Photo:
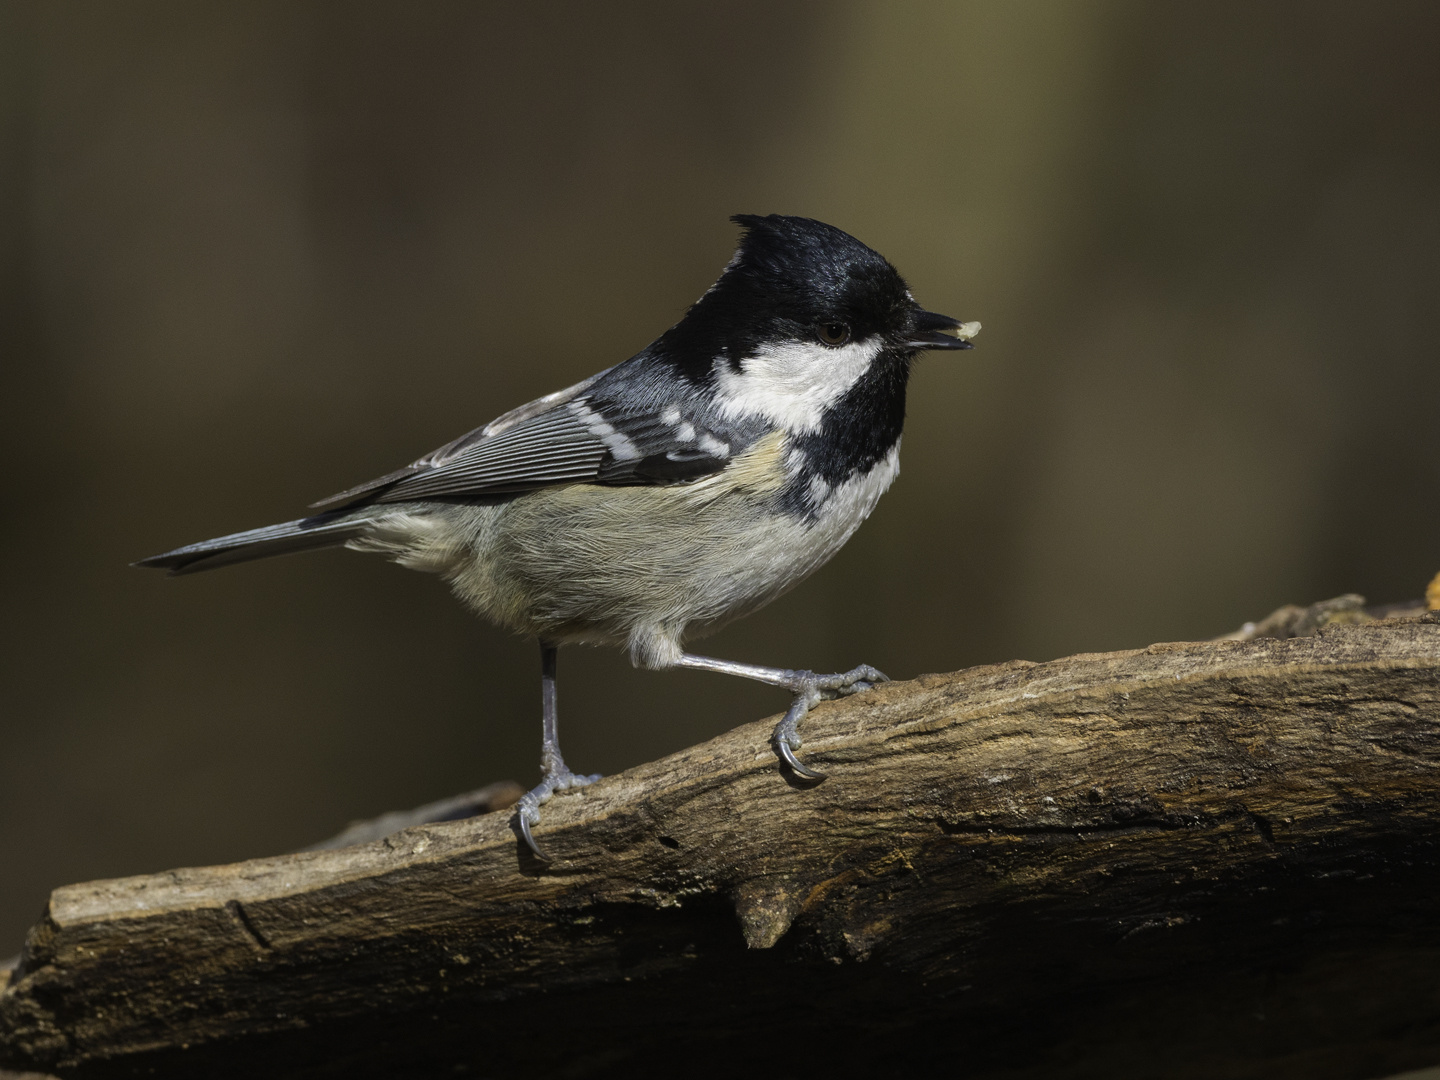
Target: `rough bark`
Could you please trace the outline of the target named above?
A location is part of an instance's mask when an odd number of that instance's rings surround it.
[[[831,778],[806,786],[781,777],[761,722],[551,801],[537,837],[555,860],[546,866],[519,846],[505,812],[414,828],[358,846],[57,889],[0,1001],[0,1064],[74,1075],[251,1076],[448,1076],[560,1065],[567,1075],[618,1075],[661,1053],[682,1067],[708,1062],[885,1067],[932,1064],[978,1076],[1367,1077],[1440,1062],[1440,869],[1440,628],[1435,616],[1322,628],[1316,637],[1179,644],[926,676],[820,706],[804,721],[805,755]]]

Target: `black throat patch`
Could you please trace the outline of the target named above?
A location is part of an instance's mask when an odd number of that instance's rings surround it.
[[[817,476],[833,489],[858,474],[866,472],[889,454],[901,437],[905,415],[907,385],[913,355],[883,351],[845,395],[828,410],[818,430],[790,436],[793,449],[804,454],[808,468],[781,492],[782,505],[789,511],[813,518],[817,511],[810,501],[810,483]]]

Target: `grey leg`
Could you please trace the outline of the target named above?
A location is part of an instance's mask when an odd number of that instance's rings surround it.
[[[819,701],[845,696],[868,689],[877,683],[889,681],[888,677],[869,665],[861,665],[845,673],[821,675],[809,671],[772,668],[685,654],[678,660],[681,667],[738,676],[791,690],[796,695],[789,709],[774,730],[772,741],[777,754],[798,775],[811,779],[823,779],[826,775],[804,765],[795,755],[802,743],[797,729],[799,720]]]
[[[556,680],[557,647],[541,641],[543,730],[542,741],[542,779],[540,784],[525,794],[517,803],[516,818],[523,839],[537,857],[549,861],[533,839],[531,828],[539,822],[539,806],[548,801],[555,792],[583,787],[600,779],[600,775],[578,775],[571,772],[564,762],[558,743]]]

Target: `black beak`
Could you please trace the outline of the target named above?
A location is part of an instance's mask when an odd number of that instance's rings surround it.
[[[965,324],[948,316],[917,309],[912,314],[912,328],[906,336],[905,344],[911,348],[931,350],[952,350],[969,349],[973,347],[968,338],[980,329],[978,324]],[[960,334],[947,333],[943,331],[960,331]]]

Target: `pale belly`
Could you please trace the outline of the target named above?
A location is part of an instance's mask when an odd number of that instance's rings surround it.
[[[572,486],[535,491],[495,506],[444,510],[443,542],[434,545],[446,557],[400,559],[412,566],[442,571],[462,599],[483,615],[511,629],[560,644],[579,642],[628,646],[637,665],[667,667],[679,659],[683,638],[702,635],[775,599],[829,560],[867,517],[898,472],[898,448],[863,474],[857,474],[827,493],[817,514],[807,517],[778,509],[785,478],[778,462],[783,445],[776,438],[720,474],[679,488]]]

